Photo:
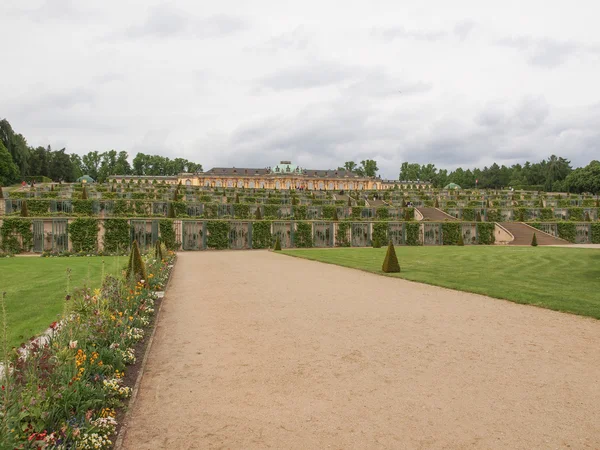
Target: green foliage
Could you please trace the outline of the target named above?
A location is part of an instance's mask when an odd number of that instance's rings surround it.
[[[157,261],[161,261],[164,260],[164,255],[162,247],[162,244],[160,239],[156,239],[158,240],[155,243],[154,250],[154,254]]]
[[[410,221],[414,220],[415,214],[414,216],[415,212],[414,208],[405,208],[404,211],[404,220],[406,221]]]
[[[271,228],[272,222],[268,221],[262,221],[258,222],[252,222],[252,248],[257,249],[263,249],[270,248],[272,245],[273,235],[272,237]]]
[[[536,233],[534,232],[532,239],[531,246],[537,247],[538,245]]]
[[[93,200],[84,199],[78,200],[80,199],[72,200],[73,210],[74,213],[81,215],[89,216],[93,215]]]
[[[255,220],[259,221],[262,220],[261,209],[261,208],[259,205],[256,209],[255,214]]]
[[[264,218],[267,219],[277,219],[278,217],[279,208],[278,203],[280,205],[279,200],[277,205],[268,204],[264,205]]]
[[[209,219],[214,219],[218,218],[218,204],[212,203],[205,203],[204,206],[203,217]]]
[[[351,227],[351,222],[339,222],[337,225],[337,229],[336,233],[335,244],[338,247],[350,247],[351,243],[349,235],[349,231]]]
[[[465,245],[463,236],[462,231],[462,226],[461,224],[460,228],[458,240],[457,245],[459,246],[463,246]]]
[[[332,220],[336,222],[339,221],[338,212],[337,213],[337,208],[338,207],[334,208],[334,213],[332,219]]]
[[[81,200],[88,200],[88,195],[87,190],[85,186],[84,184],[81,196]]]
[[[169,202],[168,204],[167,213],[167,218],[173,219],[177,217],[176,216],[175,210],[173,206],[173,202]]]
[[[234,212],[235,218],[242,219],[246,219],[250,218],[250,205],[246,204],[239,204],[236,201],[236,205],[234,207]]]
[[[296,223],[296,230],[294,234],[294,243],[295,247],[300,248],[308,248],[313,247],[312,227],[310,223],[301,221]]]
[[[569,241],[567,242],[576,243],[576,224],[571,222],[558,222],[557,225],[558,236],[562,239]]]
[[[122,252],[129,248],[130,236],[129,221],[126,219],[111,218],[113,219],[106,219],[103,223],[105,232],[103,238],[103,247],[105,252],[113,253]]]
[[[160,237],[165,246],[169,250],[178,250],[179,244],[176,240],[176,233],[175,233],[173,221],[169,219],[161,219],[159,222]]]
[[[420,241],[420,223],[405,223],[406,239],[406,245],[411,246],[418,246],[422,245]]]
[[[480,222],[476,224],[477,229],[478,239],[478,243],[482,245],[491,245],[495,243],[495,223],[485,222]]]
[[[443,245],[459,245],[459,242],[462,238],[462,223],[458,222],[443,222],[442,225],[442,237]]]
[[[376,218],[380,220],[388,220],[389,218],[389,208],[384,206],[383,206],[376,208]]]
[[[600,244],[600,222],[596,223],[593,223],[590,225],[591,229],[591,243],[596,244]]]
[[[393,243],[394,242],[390,241],[388,247],[384,261],[382,265],[382,271],[386,273],[398,273],[401,271]]]
[[[325,205],[323,206],[322,207],[322,215],[324,219],[332,220],[334,215],[337,208],[336,206],[330,205]]]
[[[137,241],[133,240],[132,246],[128,265],[126,273],[126,279],[136,283],[142,280],[147,281],[146,270],[145,265],[142,259]]]
[[[281,243],[280,238],[278,235],[275,242],[274,251],[281,251]]]
[[[568,210],[569,220],[573,221],[580,222],[584,220],[584,212],[583,208],[575,207],[571,208],[568,208]]]
[[[2,186],[0,186],[0,199],[3,199],[4,197],[3,193]]]
[[[133,213],[128,201],[123,199],[119,199],[114,201],[113,208],[113,215],[118,216],[131,216]]]
[[[28,207],[27,202],[27,200],[22,200],[21,205],[20,217],[29,217]]]
[[[34,199],[30,199],[26,202],[28,203],[28,208],[30,216],[37,217],[41,216],[48,215],[49,211],[49,201],[47,200]]]
[[[293,207],[293,215],[295,220],[306,220],[307,218],[307,206],[305,205],[298,205]]]
[[[98,247],[98,230],[99,232],[98,220],[93,218],[77,218],[68,224],[68,232],[74,252],[96,252]]]
[[[229,248],[229,241],[230,223],[226,221],[210,221],[206,223],[207,229],[207,244],[208,248],[217,249],[225,249]]]
[[[4,218],[0,229],[1,247],[4,252],[12,254],[17,254],[23,251],[27,252],[31,250],[33,240],[32,221],[28,219],[10,218]]]
[[[478,210],[476,214],[476,220],[477,222],[481,222],[482,220],[481,212]]]
[[[374,242],[376,239],[380,247],[388,244],[388,222],[378,222],[374,223],[373,222],[372,239]]]
[[[362,216],[363,207],[357,206],[355,206],[351,208],[351,218],[355,219],[360,220]]]
[[[463,208],[462,211],[462,220],[467,221],[475,221],[476,217],[476,213],[475,209],[471,208]]]
[[[553,212],[551,208],[541,208],[540,211],[539,219],[542,221],[550,221],[554,219]]]

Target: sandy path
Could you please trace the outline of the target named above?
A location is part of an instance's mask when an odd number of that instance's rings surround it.
[[[271,253],[234,251],[181,253],[165,303],[147,367],[123,445],[129,449],[263,449],[338,449],[523,448],[600,448],[600,321],[423,285]]]

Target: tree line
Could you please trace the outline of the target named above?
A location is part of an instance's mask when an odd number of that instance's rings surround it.
[[[600,193],[600,162],[594,161],[582,168],[572,169],[570,160],[552,154],[549,158],[536,163],[527,162],[510,166],[500,165],[495,163],[488,167],[471,169],[464,169],[460,167],[451,172],[446,169],[437,169],[434,164],[422,164],[405,162],[401,164],[399,179],[406,181],[430,181],[436,187],[443,187],[450,183],[455,183],[464,188],[508,188],[546,191],[551,192]]]
[[[97,181],[104,182],[112,175],[134,175],[171,176],[183,172],[194,172],[202,170],[202,165],[180,158],[172,159],[158,155],[149,155],[142,153],[137,153],[130,165],[128,152],[112,150],[103,152],[91,151],[81,156],[74,153],[68,154],[66,149],[54,150],[49,146],[30,147],[24,136],[15,132],[6,118],[0,122],[0,185],[7,185],[19,182],[34,177],[46,177],[55,181],[68,182],[73,182],[83,175],[88,175]]]

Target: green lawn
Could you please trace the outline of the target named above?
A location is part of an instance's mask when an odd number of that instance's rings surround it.
[[[528,304],[600,319],[600,250],[590,249],[550,247],[451,246],[436,247],[395,247],[402,271],[398,274],[385,274],[419,282],[506,299],[519,303]],[[382,274],[381,267],[387,248],[376,249],[366,248],[327,249],[285,250],[285,254]]]
[[[90,257],[52,258],[30,257],[0,258],[0,294],[6,291],[6,304],[8,324],[8,333],[9,347],[17,346],[30,338],[43,332],[63,312],[66,290],[66,274],[67,268],[71,268],[71,290],[84,286],[89,275],[90,287],[99,287],[101,282],[102,268],[102,260],[105,260],[105,274],[118,272],[117,261],[123,268],[127,262],[127,258],[123,256],[118,259],[114,257]]]

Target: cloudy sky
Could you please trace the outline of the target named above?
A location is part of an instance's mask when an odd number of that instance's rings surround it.
[[[287,158],[308,168],[334,168],[348,160],[377,159],[382,176],[397,178],[401,162],[434,162],[438,167],[483,166],[495,161],[506,164],[544,158],[553,153],[570,158],[576,166],[600,157],[600,10],[597,0],[547,1],[422,0],[418,2],[400,2],[396,0],[346,1],[231,0],[209,1],[106,0],[91,2],[60,0],[0,0],[0,118],[4,117],[34,145],[50,145],[79,153],[111,149],[179,156],[210,166],[265,167]]]

